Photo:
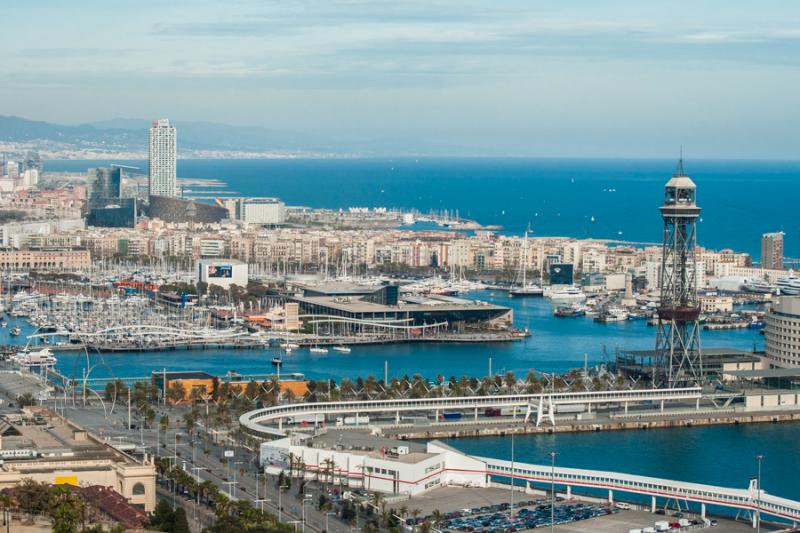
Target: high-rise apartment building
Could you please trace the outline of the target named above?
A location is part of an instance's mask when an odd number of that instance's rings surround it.
[[[767,233],[762,235],[761,248],[761,264],[763,268],[770,269],[783,269],[784,232]]]
[[[170,124],[168,119],[160,119],[153,122],[150,129],[149,140],[149,195],[169,197],[178,197],[178,192],[176,174],[176,130]]]

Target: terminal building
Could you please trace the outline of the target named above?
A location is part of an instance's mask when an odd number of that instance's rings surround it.
[[[440,332],[447,330],[461,330],[472,327],[511,327],[513,315],[510,308],[484,302],[443,295],[419,295],[401,294],[397,285],[368,286],[345,284],[328,284],[316,286],[299,286],[303,293],[289,298],[299,304],[300,314],[328,325],[335,323],[340,330],[332,333],[362,332],[365,328],[404,331],[414,334],[424,334],[423,329],[435,328]]]
[[[370,491],[411,496],[418,495],[442,486],[485,487],[489,485],[485,471],[485,463],[438,441],[432,441],[425,444],[407,441],[399,442],[367,434],[342,431],[331,431],[316,437],[297,435],[261,444],[260,455],[261,464],[268,474],[276,474],[289,468],[290,457],[303,464],[306,472],[318,476],[327,476],[333,483],[350,487],[360,487]]]

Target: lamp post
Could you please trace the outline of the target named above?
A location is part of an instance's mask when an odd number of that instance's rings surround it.
[[[302,520],[302,533],[305,533],[306,518],[305,517],[305,505],[307,501],[312,500],[313,496],[304,492],[303,494],[303,498],[301,502]]]
[[[554,482],[555,478],[555,459],[558,454],[555,452],[551,452],[547,455],[549,455],[551,459],[551,521],[550,525],[551,533],[554,531],[554,519],[555,497],[555,486]]]
[[[758,454],[756,458],[758,466],[757,485],[757,497],[756,502],[757,506],[756,519],[757,533],[760,533],[760,521],[761,499],[761,476],[762,462],[764,458],[763,454]]]
[[[199,471],[207,469],[205,467],[201,467],[193,466],[191,469],[195,472],[196,484],[196,505],[194,509],[194,515],[195,521],[197,518],[197,510],[199,509],[200,501],[200,480]]]
[[[233,491],[233,496],[235,499],[236,495],[236,486],[237,482],[236,481],[237,467],[243,463],[242,461],[238,461],[233,463],[233,486],[234,484]]]
[[[279,523],[283,522],[282,521],[282,491],[288,488],[286,485],[280,485],[278,488],[278,515]]]

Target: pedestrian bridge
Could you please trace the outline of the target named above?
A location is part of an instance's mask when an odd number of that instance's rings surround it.
[[[574,486],[608,491],[609,502],[613,502],[614,491],[650,496],[652,511],[656,511],[656,499],[660,498],[670,502],[692,502],[700,506],[701,515],[705,517],[706,505],[715,505],[750,513],[755,528],[759,513],[766,514],[795,523],[800,522],[800,502],[771,495],[759,490],[755,479],[751,480],[749,489],[737,489],[643,476],[603,471],[554,467],[547,465],[538,465],[481,457],[473,457],[486,463],[486,471],[488,475],[521,480],[530,485],[550,486],[552,484],[566,488],[568,496]]]
[[[695,401],[698,405],[703,393],[701,387],[650,389],[615,391],[571,392],[505,395],[377,400],[288,404],[254,410],[241,415],[239,421],[242,427],[257,433],[284,436],[283,424],[286,419],[302,419],[322,423],[327,416],[342,415],[358,415],[372,413],[394,414],[398,424],[401,412],[434,412],[437,420],[441,411],[458,410],[470,412],[477,421],[480,409],[490,408],[521,407],[520,413],[525,413],[525,421],[535,412],[537,426],[545,415],[555,424],[554,414],[557,405],[586,405],[590,410],[592,405],[614,404],[623,405],[626,411],[629,403],[659,403],[663,410],[664,402],[673,401]],[[264,425],[277,422],[277,428]]]

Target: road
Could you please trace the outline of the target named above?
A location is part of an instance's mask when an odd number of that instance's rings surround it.
[[[203,480],[210,480],[224,492],[237,499],[247,499],[277,515],[279,498],[276,477],[263,475],[258,466],[258,455],[256,451],[230,444],[223,447],[197,438],[198,430],[194,430],[194,446],[190,446],[190,440],[184,429],[169,428],[165,437],[159,428],[143,430],[138,420],[132,420],[137,429],[127,430],[127,406],[116,406],[113,413],[105,414],[102,406],[90,405],[83,407],[80,401],[75,407],[68,405],[64,411],[66,416],[96,434],[113,442],[135,444],[160,457],[177,457],[179,465],[184,466],[189,473]],[[281,516],[283,522],[297,521],[296,526],[298,531],[302,530],[302,511],[301,500],[297,493],[299,479],[293,479],[291,489],[283,491],[280,499],[283,509]],[[326,515],[315,507],[319,496],[319,489],[308,489],[311,499],[305,504],[306,530],[316,532],[325,530]],[[332,514],[328,521],[331,533],[349,533],[351,528]],[[182,417],[175,409],[166,409],[167,414],[172,422]],[[222,463],[226,451],[233,453],[233,457]],[[269,501],[255,503],[256,499],[264,499]],[[175,501],[184,497],[174,494]],[[259,480],[258,492],[256,488],[257,473]],[[58,403],[57,407],[60,413],[63,405]]]

